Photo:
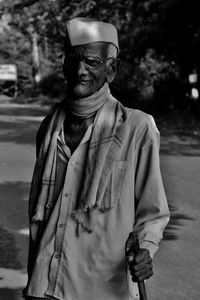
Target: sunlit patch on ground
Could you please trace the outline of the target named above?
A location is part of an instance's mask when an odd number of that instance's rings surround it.
[[[10,142],[1,142],[0,140],[0,166],[1,170],[0,175],[0,182],[22,181],[26,182],[30,182],[32,177],[33,170],[35,159],[35,147],[32,146],[27,144],[23,145],[23,147],[16,143]],[[0,139],[1,141],[1,137],[0,135]]]
[[[26,235],[28,236],[29,234],[29,229],[28,228],[24,228],[22,229],[21,229],[17,231],[19,234]]]
[[[21,270],[17,270],[2,268],[0,268],[0,288],[7,288],[14,289],[21,288],[25,287],[27,280],[27,274],[22,272]]]

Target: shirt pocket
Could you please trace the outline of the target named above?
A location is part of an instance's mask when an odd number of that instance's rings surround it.
[[[108,208],[108,209],[114,207],[115,203],[121,200],[126,175],[127,165],[126,161],[115,161],[113,166],[108,184],[105,191],[102,203],[102,205],[105,209]]]

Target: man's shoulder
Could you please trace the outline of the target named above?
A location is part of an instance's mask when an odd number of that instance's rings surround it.
[[[50,109],[47,115],[46,115],[41,123],[38,131],[42,133],[40,134],[44,133],[50,122],[55,111],[60,105],[60,103],[57,103],[53,105]]]
[[[128,116],[131,120],[133,119],[138,122],[145,121],[143,120],[148,119],[148,115],[149,117],[150,115],[142,111],[142,110],[131,108],[124,106],[124,108]]]
[[[52,117],[55,111],[59,106],[57,103],[56,105],[52,106],[49,112],[44,118],[40,125],[36,135],[36,151],[38,155],[38,153],[40,148],[44,138],[45,138],[46,133],[50,123],[52,119]]]
[[[153,116],[141,110],[127,107],[124,106],[124,110],[125,110],[127,116],[128,122],[132,128],[138,128],[136,127],[142,128],[147,127],[157,131],[157,129]]]
[[[128,127],[129,135],[135,141],[138,146],[139,147],[143,147],[143,148],[151,144],[159,144],[159,136],[160,138],[159,132],[155,123],[153,116],[138,109],[128,108],[129,107],[124,107],[124,111],[126,115],[128,123]]]

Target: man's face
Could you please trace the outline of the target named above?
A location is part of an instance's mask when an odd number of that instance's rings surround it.
[[[104,61],[107,57],[107,44],[98,42],[97,43],[93,43],[85,45],[71,47],[70,51],[66,55],[64,66],[64,72],[67,82],[68,92],[75,98],[80,98],[89,96],[94,93],[102,87],[105,82],[107,78],[108,70],[108,63],[103,63],[95,67],[91,67],[87,65],[88,60],[84,58],[90,58],[90,59],[94,58],[99,58]]]

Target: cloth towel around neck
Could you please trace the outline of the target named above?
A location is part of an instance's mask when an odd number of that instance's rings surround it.
[[[89,143],[86,161],[86,166],[79,198],[77,202],[77,206],[71,216],[77,221],[78,227],[83,229],[90,233],[94,230],[96,215],[99,211],[104,212],[113,208],[110,202],[106,202],[104,195],[110,176],[114,161],[118,158],[119,152],[125,138],[127,131],[127,123],[126,114],[121,104],[109,93],[107,96],[107,100],[99,110],[95,119],[95,122]],[[57,139],[65,118],[66,111],[66,107],[61,103],[54,113],[46,130],[43,141],[35,167],[31,186],[29,204],[29,213],[32,223],[45,220],[45,206],[52,201],[55,184],[57,148]]]
[[[103,86],[95,93],[87,97],[84,97],[80,99],[71,99],[69,96],[66,100],[66,108],[76,117],[81,119],[88,118],[95,114],[103,105],[107,100],[110,92],[109,87],[107,82],[105,82]]]

